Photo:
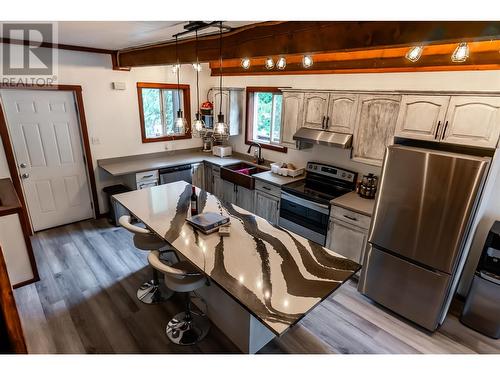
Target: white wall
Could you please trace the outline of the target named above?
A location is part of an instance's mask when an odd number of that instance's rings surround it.
[[[102,187],[109,185],[117,181],[101,170],[97,166],[96,160],[105,158],[164,151],[167,146],[169,150],[202,146],[199,138],[169,142],[142,143],[140,130],[136,82],[151,82],[176,83],[176,77],[168,66],[162,66],[135,68],[129,72],[113,71],[110,55],[87,53],[59,50],[58,84],[81,85],[89,135],[90,139],[99,138],[99,144],[91,144],[94,168],[101,212],[107,211],[107,206],[101,193]],[[194,71],[190,65],[184,65],[181,71],[181,83],[189,84],[191,89],[191,113],[193,117],[196,111],[196,77]],[[201,73],[200,79],[201,101],[206,97],[207,88],[203,85],[209,84],[209,71],[207,63]],[[9,176],[3,148],[0,148],[0,177]],[[111,84],[114,81],[126,82],[126,90],[122,91],[113,90]]]

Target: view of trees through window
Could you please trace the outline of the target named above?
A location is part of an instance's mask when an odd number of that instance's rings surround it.
[[[142,91],[142,97],[144,117],[144,122],[146,138],[156,138],[168,135],[174,135],[174,123],[177,111],[179,107],[177,94],[177,90],[167,89],[143,88]],[[183,100],[181,91],[180,100]]]
[[[254,98],[253,135],[254,140],[269,143],[281,143],[281,117],[282,95],[280,94],[269,92],[256,92]]]

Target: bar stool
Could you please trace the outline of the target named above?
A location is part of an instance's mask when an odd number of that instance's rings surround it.
[[[157,236],[147,229],[131,224],[131,217],[127,215],[124,215],[119,218],[119,224],[130,232],[134,234],[133,238],[134,246],[138,249],[146,251],[157,251],[162,254],[173,251],[167,242],[157,237]],[[137,291],[137,298],[142,302],[146,304],[154,304],[162,302],[169,298],[173,295],[173,291],[169,290],[162,292],[160,289],[158,271],[153,267],[153,276],[152,280],[144,282]]]
[[[206,277],[199,272],[187,261],[181,261],[171,266],[164,264],[160,259],[160,255],[158,251],[153,251],[148,254],[148,260],[151,266],[164,274],[164,280],[167,287],[176,292],[184,293],[185,299],[185,311],[177,314],[168,322],[166,329],[166,333],[168,337],[173,343],[181,345],[192,345],[202,340],[207,334],[211,325],[205,314],[199,314],[191,311],[190,293],[208,284]]]

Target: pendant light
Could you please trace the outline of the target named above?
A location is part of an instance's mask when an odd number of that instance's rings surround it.
[[[185,132],[187,122],[184,117],[183,112],[181,108],[180,87],[180,67],[178,53],[178,36],[175,37],[176,54],[177,66],[178,66],[177,71],[177,92],[178,102],[179,108],[177,112],[177,117],[174,123],[174,130],[175,134],[180,134]]]
[[[220,71],[219,82],[219,90],[220,100],[219,113],[217,117],[217,121],[215,125],[215,132],[216,138],[222,140],[229,135],[228,126],[226,122],[222,113],[222,54],[222,20],[219,25],[220,30],[219,31],[219,67]]]
[[[197,101],[197,110],[195,115],[194,128],[197,134],[201,137],[203,132],[205,128],[205,124],[202,118],[200,113],[199,90],[199,71],[201,71],[201,64],[200,66],[198,55],[198,29],[195,32],[195,39],[196,59],[196,63],[192,66],[199,66],[200,69],[196,69],[196,79]]]

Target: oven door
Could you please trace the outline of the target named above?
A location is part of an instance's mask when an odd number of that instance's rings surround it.
[[[305,199],[283,191],[281,195],[279,225],[282,227],[313,241],[323,246],[325,245],[330,211],[330,206]]]

